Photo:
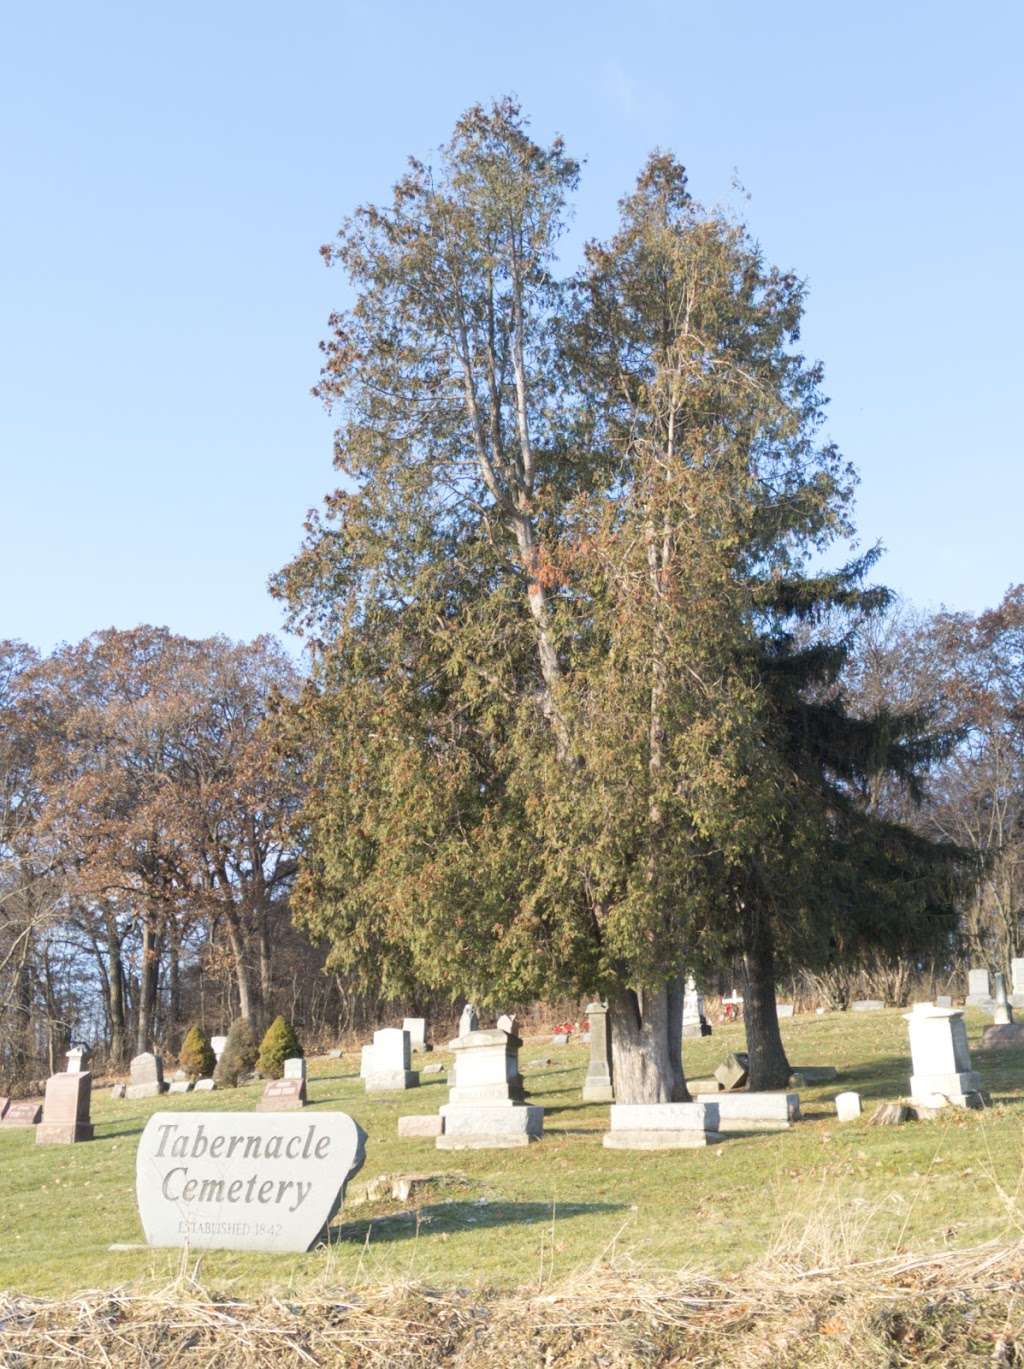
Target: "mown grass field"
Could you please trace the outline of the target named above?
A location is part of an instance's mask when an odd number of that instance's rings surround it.
[[[533,1100],[546,1106],[545,1139],[527,1150],[438,1152],[431,1141],[398,1141],[395,1121],[402,1112],[435,1112],[448,1095],[444,1076],[424,1076],[421,1087],[384,1101],[365,1096],[355,1056],[310,1062],[310,1107],[349,1111],[368,1132],[366,1164],[355,1185],[381,1173],[436,1173],[438,1185],[416,1204],[344,1205],[325,1249],[292,1256],[205,1252],[188,1261],[208,1289],[245,1297],[320,1294],[334,1288],[422,1281],[442,1288],[539,1286],[613,1257],[654,1272],[730,1274],[766,1257],[812,1265],[967,1247],[995,1238],[1018,1242],[1024,1235],[1021,1177],[1024,1154],[1024,1053],[976,1049],[985,1017],[967,1016],[974,1061],[994,1099],[991,1110],[891,1128],[870,1128],[866,1121],[876,1102],[904,1094],[909,1074],[906,1026],[899,1011],[797,1018],[782,1025],[792,1064],[836,1064],[842,1076],[834,1085],[800,1091],[806,1120],[787,1133],[734,1137],[708,1150],[656,1153],[609,1151],[600,1146],[608,1108],[580,1101],[587,1049],[528,1042],[520,1059]],[[44,1296],[118,1286],[163,1287],[182,1269],[182,1252],[108,1248],[142,1241],[133,1192],[136,1140],[154,1110],[246,1109],[256,1103],[260,1084],[236,1090],[117,1103],[101,1088],[94,1097],[95,1141],[72,1147],[38,1147],[30,1130],[0,1130],[0,1187],[5,1233],[0,1249],[0,1288]],[[707,1075],[730,1049],[742,1049],[742,1028],[725,1026],[703,1041],[685,1043],[688,1076]],[[842,1089],[860,1090],[866,1107],[863,1121],[839,1126],[830,1101]],[[450,1060],[439,1050],[413,1063]]]

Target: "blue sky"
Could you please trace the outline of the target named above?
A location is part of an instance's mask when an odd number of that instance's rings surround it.
[[[329,421],[309,395],[328,310],[344,300],[342,278],[324,269],[317,250],[356,203],[383,197],[409,153],[429,154],[468,103],[514,91],[544,138],[559,130],[586,164],[575,238],[609,233],[619,198],[653,145],[672,148],[686,164],[700,199],[735,202],[734,173],[752,197],[743,209],[770,257],[810,280],[805,347],[826,362],[831,434],[862,474],[857,520],[862,543],[885,542],[880,578],[923,607],[984,608],[1024,575],[1020,533],[1024,475],[1016,405],[1022,369],[1021,169],[1024,8],[1016,4],[655,3],[339,3],[92,4],[9,7],[0,57],[0,492],[0,634],[47,648],[100,627],[152,622],[194,635],[251,636],[281,626],[265,578],[298,548],[304,512],[332,486]]]

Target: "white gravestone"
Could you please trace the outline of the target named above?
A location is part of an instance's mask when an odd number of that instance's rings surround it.
[[[410,1036],[411,1048],[413,1052],[425,1052],[431,1049],[426,1039],[426,1019],[422,1017],[403,1017],[402,1028],[408,1032]]]
[[[1006,991],[1004,975],[998,971],[994,977],[993,1010],[993,1025],[1002,1026],[1012,1025],[1013,1021],[1012,1007]]]
[[[710,1103],[613,1104],[610,1109],[611,1128],[603,1137],[603,1145],[608,1148],[625,1149],[672,1149],[704,1147],[722,1140],[718,1103]]]
[[[138,1205],[146,1239],[151,1246],[189,1246],[193,1248],[305,1252],[317,1243],[340,1205],[347,1183],[363,1164],[366,1135],[344,1112],[321,1112],[314,1118],[286,1113],[210,1112],[175,1113],[159,1112],[150,1117],[139,1143],[136,1171]]]
[[[216,1086],[213,1077],[207,1077],[196,1080],[195,1091],[213,1091]]]
[[[837,1117],[840,1122],[844,1122],[857,1120],[861,1115],[861,1102],[859,1093],[852,1091],[847,1091],[836,1094],[835,1101]]]
[[[479,1028],[479,1020],[477,1010],[474,1005],[467,1003],[464,1008],[460,1017],[458,1032],[460,1038]]]
[[[1010,1000],[1013,1007],[1024,1007],[1024,958],[1012,958],[1011,963],[1011,981]]]
[[[913,1067],[910,1088],[912,1102],[926,1108],[939,1108],[948,1105],[963,1107],[980,1107],[984,1105],[980,1075],[972,1069],[965,1027],[961,1009],[941,1009],[929,1004],[920,1004],[903,1017],[908,1023]]]
[[[88,1052],[86,1048],[80,1047],[73,1047],[66,1052],[67,1068],[66,1073],[79,1073],[83,1072],[83,1065],[84,1059]]]
[[[176,1079],[171,1082],[169,1086],[169,1093],[173,1094],[186,1093],[192,1091],[193,1087],[193,1082],[186,1078],[182,1079]]]
[[[682,1027],[683,1038],[699,1037],[712,1034],[706,1017],[704,996],[698,990],[694,977],[690,975],[686,981],[684,991]]]
[[[497,1148],[527,1145],[542,1136],[544,1111],[542,1107],[525,1105],[522,1079],[518,1067],[518,1051],[522,1041],[516,1036],[497,1028],[489,1030],[475,1030],[448,1043],[455,1057],[448,1102],[439,1110],[444,1122],[444,1134],[437,1138],[436,1144],[440,1149]]]
[[[990,1008],[992,1003],[989,973],[988,968],[971,968],[968,973],[968,993],[966,999],[966,1005],[986,1008]]]
[[[298,1079],[305,1081],[307,1077],[307,1069],[305,1057],[292,1057],[285,1060],[283,1064],[283,1078],[288,1079]]]
[[[211,1047],[218,1063],[227,1043],[227,1035],[215,1035],[210,1038]]]
[[[777,1003],[777,1016],[779,1020],[792,1018],[794,1015],[794,1004],[790,1003]]]
[[[411,1051],[409,1033],[401,1028],[386,1028],[375,1032],[366,1074],[363,1079],[367,1093],[405,1090],[419,1085],[419,1073],[410,1069]]]

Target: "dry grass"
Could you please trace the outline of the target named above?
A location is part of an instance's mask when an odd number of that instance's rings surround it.
[[[656,1277],[619,1257],[551,1286],[485,1293],[403,1285],[309,1294],[298,1300],[237,1301],[203,1291],[197,1266],[183,1266],[180,1277],[162,1293],[133,1294],[130,1288],[45,1301],[11,1294],[0,1297],[0,1361],[6,1369],[40,1369],[54,1365],[133,1366],[160,1369],[288,1369],[292,1366],[358,1366],[367,1369],[542,1367],[546,1369],[624,1369],[628,1366],[702,1366],[726,1369],[775,1366],[779,1369],[857,1369],[874,1366],[1024,1365],[1024,1245],[1023,1241],[918,1258],[907,1256],[830,1266],[773,1258],[728,1279],[713,1279],[692,1271]]]

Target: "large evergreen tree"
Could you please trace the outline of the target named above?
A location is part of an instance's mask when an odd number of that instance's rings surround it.
[[[610,1000],[617,1097],[641,1102],[683,1097],[680,976],[685,963],[738,942],[768,974],[785,886],[805,892],[835,826],[801,748],[796,704],[821,675],[788,648],[781,624],[836,600],[842,574],[826,587],[805,572],[809,557],[845,531],[853,478],[831,445],[821,441],[820,371],[795,350],[804,292],[797,278],[767,266],[744,229],[692,201],[681,166],[661,153],[648,161],[609,244],[591,244],[578,277],[560,285],[551,270],[577,168],[560,144],[537,146],[512,102],[466,113],[434,170],[413,162],[387,207],[359,210],[326,254],[345,268],[356,295],[351,311],[333,317],[320,392],[339,414],[335,461],[355,488],[336,492],[275,587],[314,644],[314,678],[293,719],[318,768],[303,817],[309,842],[294,901],[308,927],[332,940],[334,961],[400,992],[417,982],[490,1001],[555,992],[604,993]]]

